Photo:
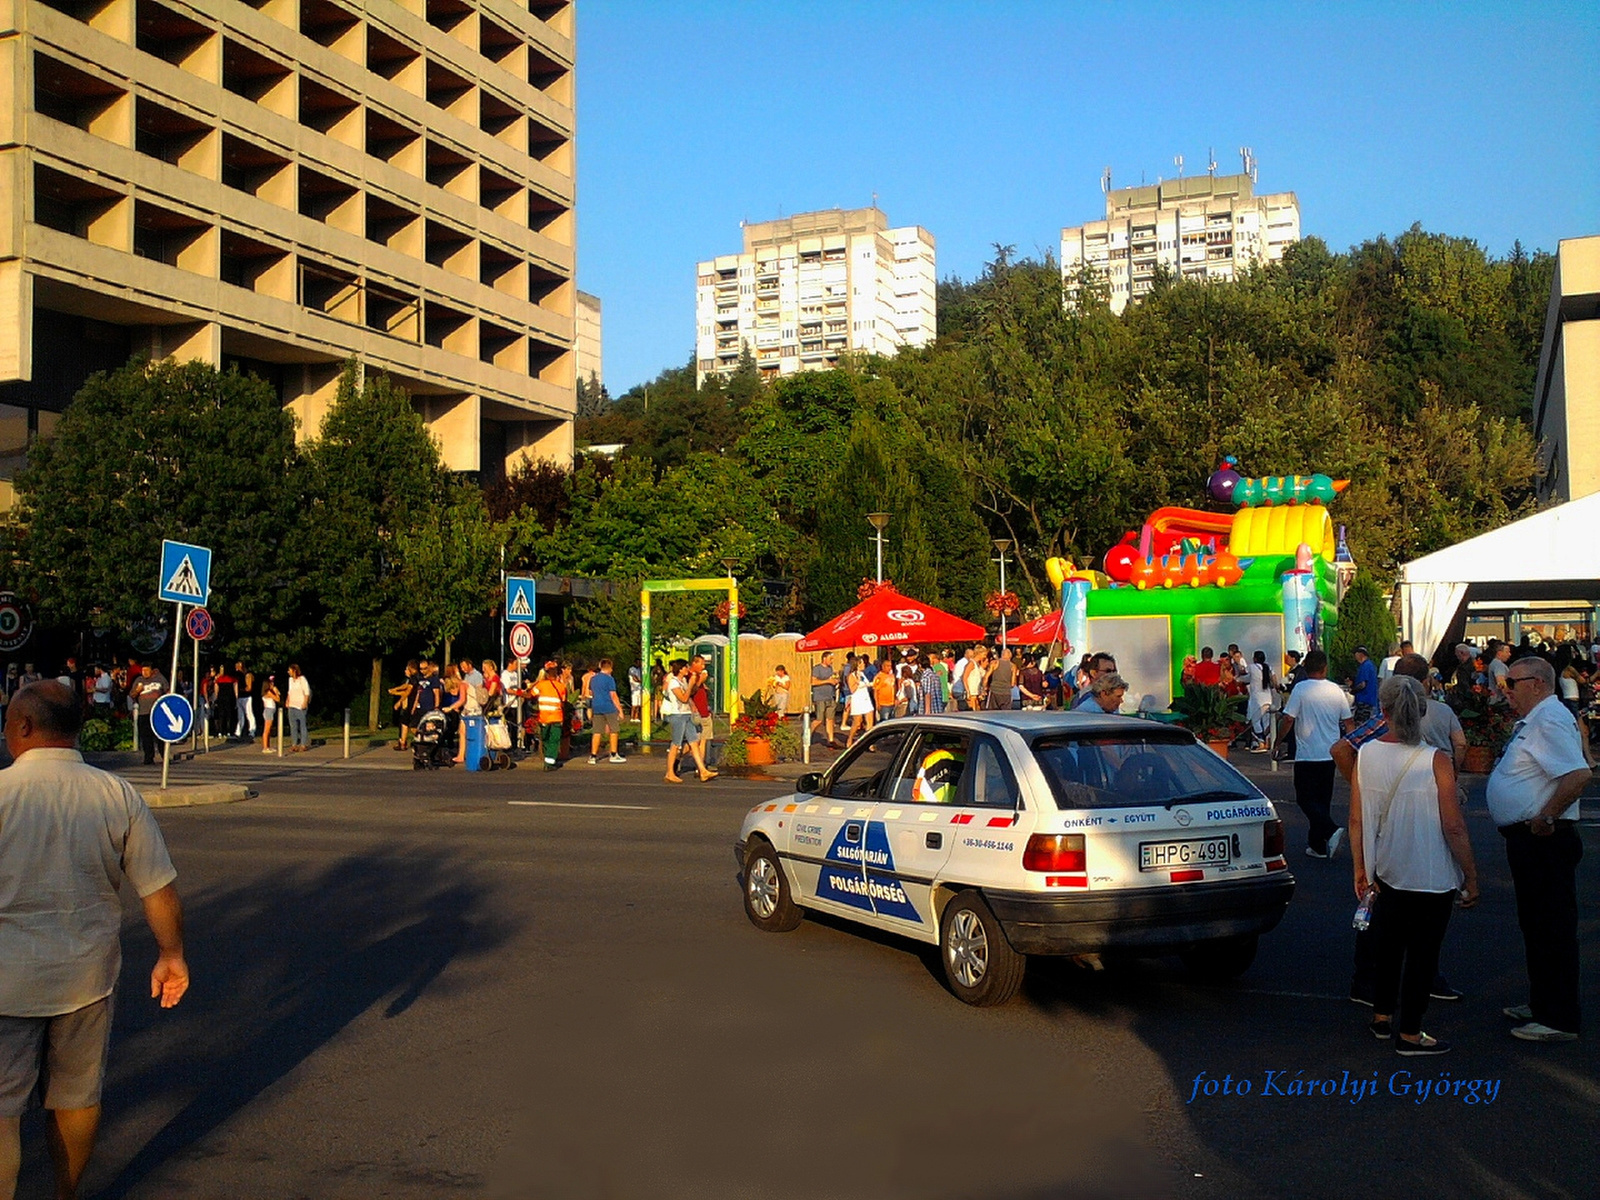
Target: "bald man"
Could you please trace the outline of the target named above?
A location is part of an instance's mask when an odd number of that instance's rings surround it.
[[[95,1142],[115,989],[120,970],[121,888],[126,880],[137,893],[160,952],[151,976],[151,997],[168,1009],[182,999],[190,980],[183,952],[181,905],[174,885],[175,873],[160,831],[138,791],[121,778],[85,764],[75,747],[82,713],[70,688],[50,680],[19,689],[6,713],[5,738],[15,765],[0,773],[0,994],[0,1199],[13,1196],[20,1163],[20,1118],[37,1091],[45,1064],[43,1100],[58,1197],[74,1197]]]

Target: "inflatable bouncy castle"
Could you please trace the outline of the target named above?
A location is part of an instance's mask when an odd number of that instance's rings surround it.
[[[1169,708],[1174,696],[1182,695],[1183,662],[1210,645],[1219,657],[1234,643],[1248,656],[1261,649],[1276,676],[1287,651],[1326,646],[1337,619],[1340,574],[1334,563],[1342,544],[1327,507],[1349,483],[1322,475],[1247,478],[1228,457],[1207,481],[1211,500],[1234,511],[1163,507],[1104,555],[1103,573],[1078,569],[1065,559],[1050,559],[1046,568],[1061,597],[1061,640],[1075,652],[1110,651],[1130,685],[1126,707],[1157,711]]]

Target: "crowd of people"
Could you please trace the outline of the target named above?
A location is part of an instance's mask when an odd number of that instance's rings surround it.
[[[837,664],[834,651],[823,652],[811,670],[811,730],[834,748],[842,731],[847,748],[878,722],[909,714],[1008,709],[1056,710],[1094,705],[1109,713],[1120,709],[1129,685],[1117,674],[1115,658],[1106,652],[1084,654],[1075,668],[1058,658],[1031,655],[1005,644],[994,647],[979,643],[958,651],[948,648],[928,652],[911,646],[879,655],[847,654]]]
[[[286,719],[289,752],[304,752],[310,748],[309,727],[310,685],[297,664],[290,664],[281,683],[275,673],[257,674],[237,660],[233,667],[211,666],[201,676],[198,696],[186,669],[179,670],[176,690],[192,703],[200,736],[251,742],[259,737],[264,753],[272,753],[271,740],[280,709]],[[131,659],[115,662],[94,662],[81,667],[76,656],[67,656],[58,675],[49,676],[70,690],[84,720],[128,718],[134,725],[134,747],[141,751],[146,765],[153,764],[159,742],[150,721],[158,698],[175,688],[159,664]],[[21,688],[45,678],[30,661],[19,672],[17,663],[10,663],[0,688],[0,710],[7,706]]]
[[[618,748],[624,709],[609,657],[590,665],[553,659],[525,675],[515,660],[502,668],[490,658],[477,663],[465,658],[442,666],[428,658],[407,662],[401,682],[389,690],[399,734],[392,747],[398,751],[412,749],[411,740],[427,715],[438,711],[445,719],[444,737],[451,754],[447,763],[461,766],[466,760],[465,721],[483,720],[487,738],[495,727],[504,731],[504,751],[539,753],[545,770],[558,770],[572,755],[571,737],[587,724],[590,728],[589,764],[626,762]],[[630,711],[636,714],[641,700],[638,670],[630,672]]]

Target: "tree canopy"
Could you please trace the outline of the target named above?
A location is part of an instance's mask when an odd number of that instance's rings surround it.
[[[1280,263],[1249,269],[1234,283],[1183,282],[1165,274],[1142,302],[1114,315],[1094,277],[1069,280],[1076,304],[1064,307],[1061,275],[1052,257],[1019,260],[1004,246],[977,280],[940,282],[940,337],[926,348],[848,362],[836,370],[762,380],[746,354],[735,377],[695,386],[692,364],[625,392],[603,415],[579,421],[580,440],[626,444],[604,484],[583,466],[567,482],[574,510],[520,546],[552,561],[602,563],[615,548],[632,569],[693,568],[732,553],[748,574],[793,579],[795,624],[837,613],[873,565],[866,511],[890,511],[885,572],[921,597],[977,619],[993,576],[989,539],[1012,539],[1017,590],[1048,600],[1043,561],[1058,554],[1091,564],[1157,506],[1203,503],[1206,476],[1229,453],[1253,475],[1323,472],[1353,481],[1332,509],[1356,556],[1380,583],[1402,562],[1510,520],[1531,508],[1537,468],[1528,414],[1552,259],[1520,248],[1497,260],[1472,241],[1413,229],[1335,254],[1316,237],[1295,244]],[[734,531],[723,506],[702,510],[685,481],[712,478],[739,514]],[[599,528],[581,506],[600,493],[621,525]]]

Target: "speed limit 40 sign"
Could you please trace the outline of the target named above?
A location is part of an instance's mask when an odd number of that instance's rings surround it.
[[[532,655],[534,642],[532,627],[524,622],[518,622],[512,626],[509,638],[510,649],[513,656],[519,659],[526,659]]]

